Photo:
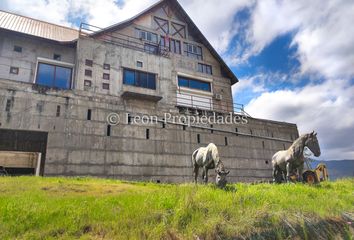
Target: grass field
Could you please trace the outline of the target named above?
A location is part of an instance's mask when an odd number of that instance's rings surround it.
[[[315,186],[300,184],[284,184],[280,185],[266,184],[251,185],[247,184],[228,185],[228,190],[221,190],[209,185],[181,184],[183,185],[124,182],[120,181],[90,178],[51,178],[29,177],[0,177],[0,239],[243,239],[247,238],[258,239],[314,239],[339,237],[346,239],[352,239],[353,230],[349,223],[341,218],[344,212],[354,213],[354,178],[325,183]]]

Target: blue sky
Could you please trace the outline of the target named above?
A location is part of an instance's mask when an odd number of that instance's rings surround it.
[[[354,21],[354,2],[345,0],[299,0],[295,1],[281,0],[224,0],[222,4],[215,0],[178,0],[183,7],[241,81],[232,87],[235,102],[245,104],[246,111],[255,117],[296,123],[301,134],[314,130],[317,131],[323,155],[319,159],[354,159],[354,29],[352,25]],[[101,27],[109,26],[133,16],[147,7],[157,2],[156,0],[78,0],[74,1],[68,0],[2,0],[0,4],[0,9],[18,13],[51,22],[74,27],[82,21]]]

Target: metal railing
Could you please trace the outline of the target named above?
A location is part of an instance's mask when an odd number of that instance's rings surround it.
[[[208,111],[212,112],[223,113],[229,113],[231,112],[237,114],[241,114],[246,116],[251,117],[245,110],[243,104],[241,104],[226,100],[218,100],[213,97],[214,96],[206,97],[185,93],[177,90],[176,102],[176,106],[182,108],[194,110]]]
[[[92,25],[85,23],[80,23],[79,36],[82,37],[91,37],[95,33],[103,32],[94,38],[111,44],[112,44],[140,51],[145,52],[156,55],[167,57],[169,57],[169,50],[168,48],[152,42],[144,42],[142,39],[116,32],[104,32],[104,28],[102,28]]]

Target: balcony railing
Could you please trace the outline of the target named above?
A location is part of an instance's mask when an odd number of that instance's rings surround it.
[[[123,34],[116,32],[104,32],[104,29],[96,26],[84,23],[81,22],[79,32],[80,37],[92,37],[93,34],[101,32],[95,38],[108,43],[128,48],[160,56],[169,57],[169,49],[161,45],[149,42],[144,42],[142,39]]]
[[[222,113],[229,113],[231,112],[235,114],[240,114],[245,115],[251,117],[245,110],[243,104],[241,104],[229,101],[215,99],[213,96],[207,97],[199,96],[186,93],[178,91],[176,99],[176,106],[185,111],[204,111]]]

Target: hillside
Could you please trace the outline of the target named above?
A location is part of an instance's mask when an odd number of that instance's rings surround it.
[[[319,163],[325,163],[329,171],[330,179],[334,180],[346,177],[354,177],[354,160],[329,160],[327,161],[315,161],[311,163],[311,165],[314,169]]]
[[[227,190],[216,189],[211,185],[206,186],[190,184],[180,185],[126,182],[111,180],[87,178],[51,178],[29,177],[1,177],[0,182],[0,239],[163,239],[295,239],[324,239],[338,237],[349,240],[353,232],[347,216],[354,212],[354,179],[346,179],[314,186],[299,184],[260,184],[256,185],[242,184],[229,185]]]

